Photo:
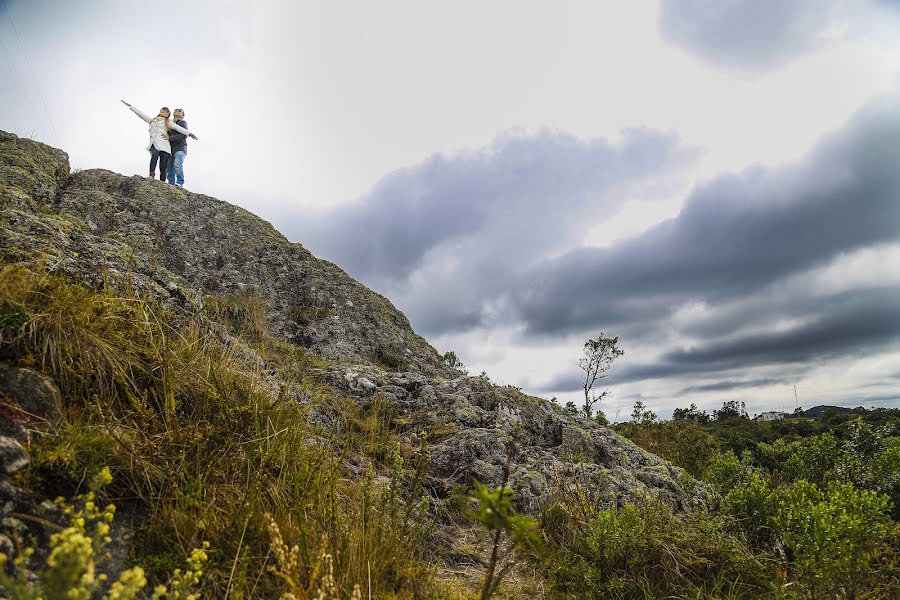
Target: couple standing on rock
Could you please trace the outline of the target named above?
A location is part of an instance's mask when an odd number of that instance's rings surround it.
[[[158,115],[152,118],[122,99],[125,105],[140,118],[149,124],[150,141],[147,149],[151,154],[149,173],[149,178],[155,178],[155,172],[158,161],[160,168],[160,180],[182,187],[184,183],[183,163],[187,152],[187,137],[198,139],[196,135],[190,132],[187,128],[183,109],[176,108],[173,115],[174,121],[169,119],[170,113],[167,107],[161,108]]]

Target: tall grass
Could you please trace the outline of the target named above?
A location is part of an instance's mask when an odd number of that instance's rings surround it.
[[[207,597],[274,597],[286,587],[274,572],[269,518],[278,526],[285,543],[299,548],[298,579],[311,594],[319,583],[322,556],[331,555],[336,586],[348,597],[357,583],[365,597],[429,597],[435,588],[422,550],[427,534],[421,488],[428,452],[400,448],[391,432],[390,418],[377,403],[363,408],[316,381],[311,365],[318,361],[269,338],[259,305],[242,298],[236,307],[228,307],[229,299],[217,299],[207,314],[187,315],[169,311],[148,295],[106,286],[97,290],[23,266],[0,266],[0,299],[6,319],[0,319],[0,351],[20,365],[31,366],[51,376],[62,389],[65,414],[27,445],[33,464],[16,483],[48,496],[75,495],[92,475],[108,465],[115,477],[103,500],[116,502],[135,524],[131,561],[146,567],[150,581],[170,571],[204,541],[210,543],[210,561],[201,584]],[[260,361],[243,360],[248,348],[223,333],[223,327],[255,344]],[[315,426],[310,417],[316,410],[333,416],[330,427]],[[280,380],[264,371],[276,367]],[[347,466],[358,465],[356,476]]]

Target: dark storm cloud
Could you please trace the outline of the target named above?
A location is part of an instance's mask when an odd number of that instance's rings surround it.
[[[654,320],[668,319],[671,309],[691,300],[712,304],[747,296],[784,277],[824,265],[844,253],[900,238],[900,111],[893,102],[883,102],[858,115],[844,131],[828,139],[799,166],[773,169],[754,168],[738,176],[722,177],[697,189],[687,200],[681,214],[639,236],[606,249],[582,248],[540,265],[520,283],[514,301],[528,328],[535,334],[553,335],[598,327],[610,329],[637,324],[652,331]]]
[[[837,25],[845,31],[857,27],[858,20],[874,10],[882,3],[866,0],[663,0],[659,17],[659,29],[664,38],[687,49],[702,59],[715,65],[759,72],[778,66],[811,49],[821,42],[822,34],[831,27]]]
[[[483,151],[433,157],[418,166],[392,173],[356,204],[313,217],[298,219],[288,233],[318,254],[336,262],[365,283],[388,295],[402,307],[418,330],[427,335],[462,331],[509,317],[501,297],[538,261],[576,245],[589,229],[614,213],[625,201],[637,195],[655,193],[655,186],[665,186],[672,171],[696,157],[696,150],[681,147],[676,136],[645,130],[628,130],[616,145],[603,139],[584,141],[569,135],[548,132],[526,137],[505,136]]]
[[[782,331],[734,336],[721,340],[708,341],[692,349],[673,349],[663,354],[659,359],[647,364],[628,364],[613,373],[610,380],[615,383],[672,377],[688,377],[730,372],[759,367],[789,367],[776,377],[771,377],[769,383],[788,383],[796,379],[798,372],[790,369],[791,364],[800,369],[830,358],[868,355],[882,351],[900,339],[900,286],[888,286],[838,294],[829,297],[810,300],[807,306],[807,320],[804,324]],[[563,376],[559,381],[568,381]]]
[[[900,285],[868,290],[860,290],[839,295],[821,302],[821,314],[808,323],[785,331],[739,336],[733,339],[707,344],[697,349],[672,351],[663,356],[663,362],[686,367],[697,364],[712,365],[722,369],[746,367],[764,364],[782,364],[802,362],[861,352],[869,352],[895,340],[900,340]]]
[[[859,396],[852,399],[843,401],[840,406],[853,407],[861,406],[866,407],[871,407],[885,404],[887,408],[895,408],[900,398],[900,394],[882,394],[884,395]]]
[[[871,355],[900,339],[900,288],[885,286],[829,295],[798,285],[783,285],[855,252],[900,241],[900,106],[893,97],[871,104],[838,132],[823,140],[803,161],[779,168],[756,168],[718,178],[693,190],[677,216],[631,238],[603,248],[581,247],[559,254],[599,221],[615,211],[629,194],[656,181],[654,173],[671,171],[690,157],[673,138],[644,131],[628,133],[620,145],[553,134],[502,140],[486,151],[451,157],[437,157],[384,179],[361,204],[305,221],[302,240],[396,300],[418,330],[429,335],[500,326],[521,329],[524,344],[604,331],[621,337],[624,346],[656,350],[658,358],[648,361],[630,350],[610,374],[609,385],[648,379],[675,378],[683,393],[724,390],[794,382],[818,361],[834,357]],[[535,390],[544,394],[580,390],[580,375],[575,368]],[[674,312],[695,304],[703,308],[673,319]]]
[[[728,391],[736,389],[752,388],[784,383],[784,379],[772,378],[761,378],[749,380],[724,380],[711,383],[688,386],[678,391],[675,395],[681,395],[717,391]]]
[[[556,392],[560,393],[576,391],[582,391],[583,374],[573,368],[573,370],[559,374],[546,383],[529,389],[530,392],[541,394],[547,394]]]
[[[543,251],[559,245],[570,230],[584,229],[583,217],[593,221],[616,209],[626,199],[606,194],[610,189],[664,169],[669,162],[686,156],[675,136],[644,130],[629,130],[620,144],[614,145],[603,139],[584,141],[566,134],[545,132],[531,137],[501,137],[489,149],[452,156],[436,155],[414,167],[395,172],[378,183],[372,191],[355,204],[315,217],[301,219],[290,228],[289,234],[367,282],[403,280],[419,267],[428,253],[438,247],[480,238],[473,251],[488,247],[504,256],[460,256],[462,260],[522,262],[542,256]],[[495,239],[511,242],[505,249],[490,242]]]
[[[664,378],[704,379],[759,368],[767,369],[768,376],[751,379],[726,379],[686,386],[677,395],[793,383],[810,366],[831,358],[869,355],[886,350],[900,340],[900,286],[889,286],[843,293],[824,298],[810,299],[806,307],[807,320],[804,324],[782,331],[732,336],[724,339],[708,341],[690,349],[675,348],[664,353],[656,360],[646,363],[627,363],[613,368],[608,383],[613,384]],[[581,374],[575,369],[558,376],[537,390],[541,392],[577,391],[581,389]]]

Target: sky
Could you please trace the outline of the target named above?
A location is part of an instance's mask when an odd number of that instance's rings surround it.
[[[691,403],[710,411],[731,400],[744,401],[750,414],[802,405],[900,406],[900,3],[895,0],[732,0],[439,2],[419,0],[296,2],[209,0],[178,2],[0,0],[0,128],[66,149],[73,168],[104,168],[130,175],[147,172],[146,126],[118,101],[123,98],[151,114],[163,105],[184,108],[189,127],[198,134],[185,161],[187,188],[241,205],[268,220],[283,233],[390,298],[440,352],[455,351],[471,371],[540,396],[579,403],[582,393],[578,360],[585,339],[617,335],[623,354],[599,386],[611,392],[601,407],[610,418],[626,419],[638,399],[662,417]]]

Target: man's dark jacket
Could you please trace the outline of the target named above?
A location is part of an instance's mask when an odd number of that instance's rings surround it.
[[[179,151],[183,151],[187,154],[187,136],[175,130],[169,130],[168,137],[171,147],[171,153],[174,154]],[[182,120],[177,120],[175,123],[187,130],[188,128],[186,121]]]

